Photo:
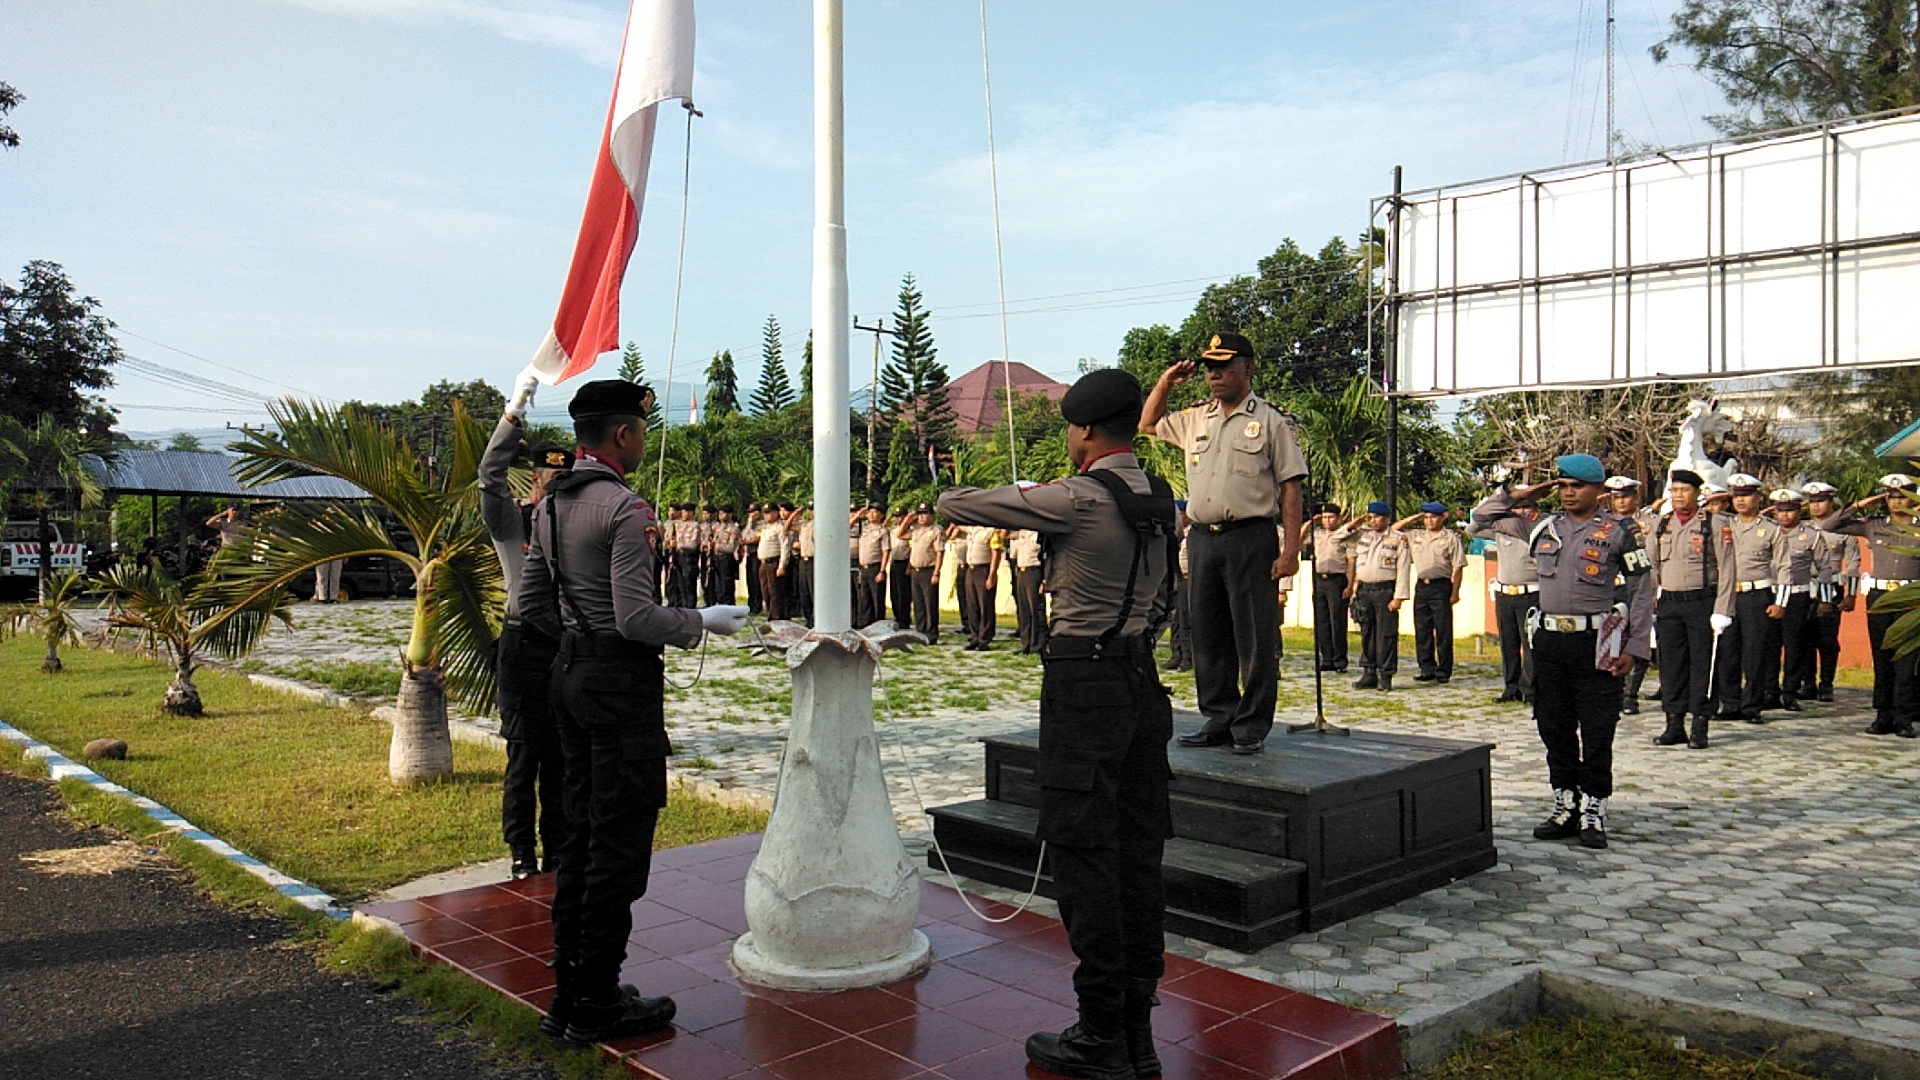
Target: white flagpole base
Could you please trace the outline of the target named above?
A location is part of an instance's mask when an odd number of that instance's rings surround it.
[[[756,985],[777,989],[819,991],[872,987],[896,983],[927,970],[931,961],[930,941],[917,929],[912,931],[908,950],[900,955],[880,962],[849,968],[805,968],[788,965],[762,955],[754,944],[751,931],[736,940],[730,963],[743,980]]]

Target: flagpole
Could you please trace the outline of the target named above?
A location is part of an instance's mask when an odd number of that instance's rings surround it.
[[[850,459],[849,313],[844,194],[844,138],[842,5],[839,0],[815,0],[815,222],[813,243],[812,325],[815,338],[813,385],[815,529],[814,591],[816,628],[833,634],[852,627],[849,563]]]

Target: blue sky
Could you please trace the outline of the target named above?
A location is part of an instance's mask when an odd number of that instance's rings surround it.
[[[28,259],[54,259],[121,325],[130,354],[258,393],[400,401],[440,378],[508,383],[540,343],[558,300],[611,88],[625,4],[579,0],[10,0],[0,8],[0,77],[28,96],[10,118],[24,145],[0,156],[0,273],[13,280]],[[1111,359],[1127,327],[1182,319],[1204,282],[1243,272],[1290,235],[1307,247],[1360,232],[1395,163],[1418,188],[1599,156],[1601,0],[1093,3],[989,1],[1000,190],[1013,358],[1068,379],[1081,357]],[[939,353],[956,375],[1000,354],[977,3],[954,0],[847,0],[848,208],[852,305],[864,317],[890,312],[902,273],[914,272],[932,310]],[[716,349],[733,349],[744,389],[757,379],[761,323],[779,317],[796,374],[808,319],[811,206],[810,5],[801,0],[705,0],[698,7],[689,235],[675,382],[692,377]],[[1618,0],[1618,127],[1642,144],[1706,140],[1719,95],[1691,70],[1646,59],[1677,0]],[[677,111],[660,125],[642,234],[623,295],[625,336],[641,343],[653,381],[666,376],[685,128]],[[134,431],[260,420],[259,406],[125,369],[109,397]],[[855,336],[856,386],[871,341]],[[566,394],[548,391],[539,413],[557,413]]]

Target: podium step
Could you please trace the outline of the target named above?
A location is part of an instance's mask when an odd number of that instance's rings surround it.
[[[1166,929],[1248,953],[1307,929],[1302,899],[1307,867],[1298,861],[1177,837],[1166,842],[1162,869],[1167,895]],[[1023,890],[1032,886],[1039,842],[1036,836],[1038,811],[1032,807],[994,800],[977,800],[929,809],[939,847],[928,852],[929,865],[939,868],[942,850],[953,873]],[[1055,896],[1051,874],[1042,868],[1040,893]]]

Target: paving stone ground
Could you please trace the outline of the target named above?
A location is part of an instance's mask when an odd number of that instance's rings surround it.
[[[1633,973],[1644,985],[1858,1026],[1865,1033],[1920,1047],[1920,743],[1861,733],[1871,716],[1866,690],[1842,686],[1837,701],[1758,725],[1717,726],[1706,752],[1649,745],[1661,725],[1658,708],[1622,720],[1616,743],[1616,790],[1610,805],[1611,849],[1598,853],[1529,836],[1547,796],[1542,752],[1527,708],[1490,704],[1498,687],[1495,657],[1464,644],[1454,680],[1443,688],[1411,683],[1387,695],[1326,683],[1328,718],[1351,726],[1494,742],[1492,789],[1499,862],[1494,868],[1365,916],[1246,955],[1174,938],[1175,951],[1384,1012],[1463,1001],[1480,975],[1513,965],[1539,963]],[[938,647],[887,656],[876,708],[895,813],[915,848],[925,843],[926,819],[906,777],[911,772],[927,805],[983,797],[981,736],[1031,727],[1038,697],[1038,663],[1004,640],[987,654],[963,652],[951,627]],[[717,785],[772,796],[790,703],[784,663],[717,641],[707,652],[670,654],[669,678],[691,689],[668,691],[678,770]],[[301,631],[276,638],[257,656],[269,669],[302,660],[391,659],[403,638],[408,606],[391,602],[300,608]],[[1311,718],[1313,683],[1303,656],[1284,659],[1280,723]],[[1177,704],[1192,704],[1191,676],[1168,675]]]

